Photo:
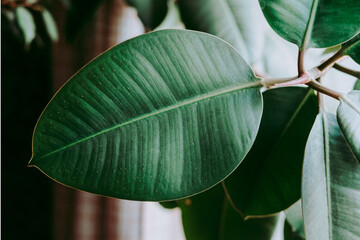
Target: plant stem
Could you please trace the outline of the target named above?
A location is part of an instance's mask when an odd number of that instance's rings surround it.
[[[344,49],[341,49],[337,52],[331,57],[325,61],[317,67],[321,72],[325,72],[330,68],[340,59],[344,57],[343,52],[344,54]]]
[[[360,71],[356,71],[342,66],[336,63],[335,63],[333,67],[338,70],[342,72],[346,73],[360,79]]]
[[[328,88],[319,83],[313,79],[311,81],[307,83],[308,86],[317,91],[321,93],[323,93],[338,100],[342,95],[342,93],[336,91]]]
[[[297,60],[298,66],[298,77],[300,77],[304,72],[305,74],[304,61],[305,49],[304,51],[301,47],[298,52],[298,62]]]

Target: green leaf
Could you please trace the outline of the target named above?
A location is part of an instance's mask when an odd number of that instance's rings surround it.
[[[303,170],[302,187],[302,202],[306,240],[331,240],[341,239],[354,240],[360,238],[360,219],[359,215],[360,209],[360,166],[351,152],[337,124],[335,115],[327,113],[321,113],[318,116],[311,132],[306,146]]]
[[[221,185],[218,185],[213,188],[205,192],[187,199],[178,201],[182,212],[182,219],[185,235],[187,239],[206,240],[231,239],[245,239],[270,240],[273,235],[274,230],[279,219],[277,215],[271,217],[250,219],[245,222],[242,218],[231,206],[227,200],[221,187]]]
[[[138,13],[138,15],[141,20],[146,28],[151,29],[153,29],[160,25],[161,22],[165,19],[168,9],[168,0],[125,0],[129,3],[128,4],[136,8]]]
[[[358,33],[355,37],[350,40],[342,45],[342,47],[344,50],[344,55],[348,55],[356,62],[360,64],[360,33]]]
[[[48,34],[52,41],[57,42],[58,40],[58,32],[56,24],[52,16],[48,10],[44,9],[41,11],[43,18],[44,24],[46,28]]]
[[[167,201],[165,202],[159,202],[159,204],[163,207],[167,209],[172,209],[178,207],[178,203],[175,201]]]
[[[16,13],[17,21],[22,32],[24,37],[25,45],[28,48],[36,36],[36,27],[33,16],[32,15],[30,11],[24,7],[17,7],[15,11],[16,11]]]
[[[103,0],[94,0],[90,1],[86,0],[69,0],[70,5],[68,10],[67,12],[65,30],[67,39],[70,41],[73,41],[83,29],[86,25],[93,17],[95,13],[101,4]]]
[[[336,45],[346,41],[354,36],[360,29],[360,1],[356,0],[346,0],[342,1],[334,0],[259,0],[263,12],[267,20],[271,26],[280,36],[304,49],[311,47],[322,48]]]
[[[216,184],[232,172],[240,163],[252,145],[258,129],[262,112],[261,82],[240,55],[229,45],[220,39],[207,34],[183,30],[163,30],[144,35],[125,42],[111,49],[94,60],[77,73],[56,95],[48,105],[39,120],[34,133],[33,144],[33,158],[30,164],[35,165],[52,178],[66,185],[82,190],[113,197],[137,200],[150,200],[159,201],[176,199],[200,192]]]
[[[235,205],[247,216],[272,214],[284,210],[301,198],[301,171],[303,159],[303,153],[308,135],[318,111],[316,96],[308,88],[296,87],[288,87],[286,88],[278,88],[264,92],[264,111],[260,126],[259,132],[257,136],[253,147],[242,163],[233,174],[228,177],[225,181],[228,191]]]
[[[360,80],[358,79],[355,83],[353,89],[354,90],[360,90]]]
[[[262,74],[266,73],[272,76],[286,77],[290,75],[296,74],[296,62],[293,60],[296,59],[297,50],[289,49],[287,41],[277,41],[280,39],[268,25],[262,13],[258,2],[245,0],[199,0],[195,1],[191,0],[181,0],[178,2],[182,18],[187,28],[213,34],[223,39],[233,45],[254,68],[256,72]]]
[[[354,90],[347,94],[342,96],[340,99],[340,104],[337,111],[337,117],[340,127],[354,154],[360,163],[360,91]]]
[[[296,233],[289,222],[289,221],[286,220],[285,222],[284,229],[284,240],[304,240],[306,239],[302,236],[301,236],[297,233]]]
[[[287,221],[290,226],[292,234],[292,235],[296,235],[300,237],[305,238],[305,237],[302,214],[301,202],[299,199],[299,201],[295,203],[295,204],[285,211]]]

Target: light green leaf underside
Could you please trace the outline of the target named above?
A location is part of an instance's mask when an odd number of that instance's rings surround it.
[[[340,99],[340,104],[337,111],[337,117],[340,127],[354,154],[360,163],[360,91],[354,90],[349,93],[341,98]]]
[[[306,146],[303,170],[302,191],[302,202],[306,240],[334,240],[341,239],[354,240],[360,238],[360,166],[351,152],[337,124],[335,115],[327,113],[321,113],[318,116],[311,132]]]
[[[259,130],[254,144],[251,150],[239,167],[225,181],[229,193],[237,208],[244,212],[245,216],[262,215],[266,215],[276,213],[286,209],[300,199],[301,193],[301,173],[305,144],[315,118],[318,112],[317,101],[316,96],[308,88],[298,87],[288,87],[286,88],[278,88],[264,92],[264,111]]]
[[[345,55],[349,55],[353,60],[359,64],[360,64],[360,33],[355,36],[355,37],[344,44],[343,43],[344,53]]]
[[[270,240],[273,236],[276,225],[280,219],[277,215],[269,217],[251,219],[244,221],[238,213],[233,209],[225,196],[220,184],[213,188],[200,194],[187,199],[178,201],[178,203],[182,212],[182,219],[185,235],[187,239],[205,240],[238,239]]]
[[[288,45],[286,41],[277,36],[267,23],[262,13],[258,2],[245,0],[182,0],[178,2],[181,12],[182,18],[187,28],[213,34],[223,39],[235,47],[250,64],[258,74],[268,74],[272,76],[287,76],[296,74],[296,64],[293,59],[296,59],[297,49],[292,49]]]
[[[182,30],[163,30],[144,35],[125,42],[111,49],[94,60],[75,75],[55,96],[44,111],[35,129],[33,143],[33,158],[30,164],[35,165],[52,178],[66,185],[82,190],[113,197],[138,200],[171,200],[194,194],[213,186],[233,171],[242,160],[254,141],[262,113],[262,98],[259,89],[260,82],[243,59],[230,45],[211,35]]]
[[[16,10],[17,21],[22,32],[23,33],[25,42],[25,46],[27,46],[28,47],[35,38],[36,36],[36,27],[33,16],[32,15],[30,11],[24,7],[17,7]]]
[[[296,44],[301,48],[307,48],[311,47],[322,48],[336,45],[346,41],[351,38],[360,31],[360,1],[356,0],[346,0],[342,1],[334,0],[259,0],[261,6],[264,14],[267,20],[271,26],[280,36],[289,41]]]

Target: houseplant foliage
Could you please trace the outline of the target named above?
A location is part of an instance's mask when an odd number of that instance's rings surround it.
[[[34,131],[32,159],[29,164],[38,168],[54,180],[75,188],[107,196],[133,200],[168,201],[164,206],[181,207],[186,237],[196,239],[271,239],[275,225],[284,224],[278,214],[300,200],[303,216],[297,207],[287,211],[284,232],[285,239],[337,239],[341,236],[351,239],[359,239],[360,184],[359,158],[360,154],[360,91],[356,90],[346,94],[324,86],[320,80],[332,66],[355,77],[359,72],[341,67],[336,63],[348,55],[359,64],[360,2],[355,0],[338,1],[328,0],[287,1],[273,0],[255,2],[243,0],[211,1],[207,5],[197,1],[178,0],[178,5],[186,27],[195,30],[204,31],[214,35],[186,30],[165,30],[152,32],[127,41],[105,52],[80,70],[57,93],[41,115]],[[267,45],[274,34],[273,30],[286,40],[298,46],[297,75],[284,78],[270,78],[265,75],[279,76]],[[305,68],[304,57],[308,49],[329,47],[340,45],[339,50],[321,64],[310,69]],[[341,101],[336,117],[326,111],[323,94]],[[259,73],[256,68],[261,61],[266,62]],[[254,19],[261,27],[251,27]],[[262,18],[260,7],[271,29]],[[304,219],[305,237],[301,224]],[[265,51],[259,52],[259,45]]]

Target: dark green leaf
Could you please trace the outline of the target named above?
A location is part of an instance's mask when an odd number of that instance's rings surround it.
[[[266,18],[271,26],[280,36],[304,49],[311,47],[323,48],[339,44],[346,41],[354,36],[360,29],[360,1],[356,0],[346,0],[342,1],[334,0],[259,0],[261,7]]]
[[[253,147],[242,163],[230,177],[225,180],[227,188],[235,204],[246,216],[253,215],[263,215],[275,213],[284,210],[301,198],[301,171],[303,159],[303,153],[308,135],[317,113],[317,101],[315,95],[309,89],[300,87],[289,87],[287,88],[278,88],[264,92],[264,111],[258,134]],[[237,192],[241,192],[240,196]]]
[[[340,127],[354,154],[360,163],[360,91],[354,90],[340,98],[340,104],[337,111],[337,116],[339,123]]]
[[[179,201],[180,206],[182,213],[182,218],[184,230],[187,239],[206,240],[231,239],[245,239],[270,240],[272,236],[278,220],[278,216],[274,216],[263,218],[257,218],[244,221],[240,215],[233,209],[227,200],[221,187],[221,185],[218,185],[213,188],[203,193],[187,199]]]
[[[35,39],[36,35],[36,26],[34,20],[34,19],[30,11],[24,7],[17,7],[15,11],[16,11],[17,23],[18,21],[19,26],[22,31],[24,37],[25,45],[28,48],[33,40]]]
[[[240,55],[229,45],[220,39],[207,34],[183,30],[163,30],[144,35],[125,42],[111,49],[94,60],[77,73],[57,94],[48,105],[39,120],[34,133],[33,146],[33,157],[30,164],[35,165],[53,179],[78,189],[113,197],[138,200],[171,200],[201,192],[222,180],[238,166],[252,145],[259,127],[262,110],[262,97],[259,90],[261,82]]]
[[[345,55],[349,55],[354,61],[360,64],[360,33],[359,33],[352,39],[344,44],[343,45],[344,53]]]
[[[146,28],[153,29],[157,27],[164,19],[167,13],[168,9],[168,1],[166,0],[125,0],[129,3],[128,4],[136,8],[138,13],[138,15],[141,20]]]
[[[92,1],[84,0],[69,0],[70,4],[69,9],[67,12],[66,21],[66,35],[67,39],[71,41],[75,39],[79,33],[83,28],[93,17],[96,11],[102,2],[104,0],[90,0]]]
[[[360,218],[359,214],[360,210],[360,166],[354,157],[347,144],[337,124],[335,115],[327,113],[322,113],[318,115],[306,146],[303,170],[302,191],[302,204],[303,208],[305,232],[307,240],[338,240],[336,239],[356,240],[360,239]]]
[[[175,201],[167,201],[165,202],[159,202],[159,204],[165,208],[170,209],[172,209],[178,207],[178,203]]]

